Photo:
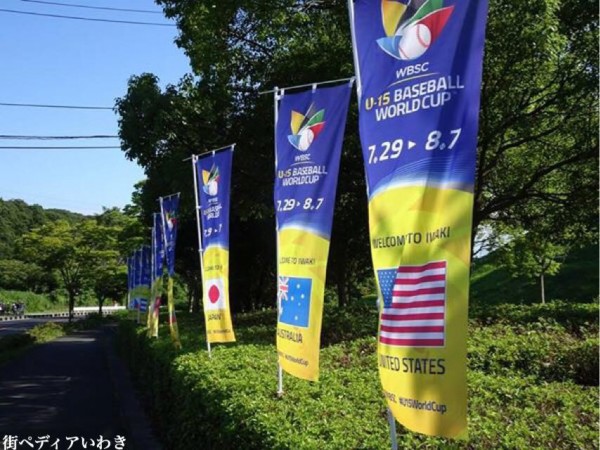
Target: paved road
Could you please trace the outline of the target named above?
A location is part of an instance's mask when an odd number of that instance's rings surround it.
[[[116,355],[112,343],[112,334],[110,330],[104,329],[76,333],[42,345],[35,346],[24,354],[0,368],[0,440],[5,435],[16,435],[21,438],[31,436],[35,439],[48,434],[52,439],[48,446],[57,438],[61,439],[60,449],[68,449],[67,435],[98,439],[101,434],[105,438],[114,439],[116,435],[126,436],[127,442],[126,449],[138,448],[149,449],[159,448],[137,401],[127,371]],[[75,445],[72,450],[83,447]]]
[[[5,336],[11,334],[22,333],[34,327],[34,326],[48,322],[68,322],[68,318],[57,318],[45,317],[47,318],[24,319],[20,320],[0,321],[0,337]]]

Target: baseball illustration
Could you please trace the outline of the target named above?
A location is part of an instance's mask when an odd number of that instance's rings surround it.
[[[302,151],[305,151],[309,148],[312,143],[314,139],[314,133],[310,128],[306,128],[300,133],[300,137],[298,145],[298,149]]]
[[[206,193],[211,196],[213,196],[217,195],[218,191],[218,184],[216,179],[211,180],[206,186]]]
[[[410,60],[418,58],[426,52],[430,45],[432,40],[431,31],[426,25],[417,23],[417,24],[412,25],[403,31],[402,39],[400,41],[398,45],[398,49],[401,59],[406,60]]]

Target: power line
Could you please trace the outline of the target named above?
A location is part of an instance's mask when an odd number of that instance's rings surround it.
[[[0,146],[0,149],[15,150],[54,150],[54,149],[58,150],[81,149],[120,149],[120,146]]]
[[[39,0],[20,0],[23,2],[43,4],[62,6],[69,7],[81,8],[101,10],[117,11],[128,12],[143,13],[162,14],[162,11],[148,10],[131,9],[108,7],[104,7],[84,5],[74,4],[68,4],[64,3],[47,1]]]
[[[146,22],[130,21],[114,20],[95,18],[82,17],[40,13],[21,11],[6,9],[0,9],[0,12],[6,12],[10,13],[30,15],[46,17],[69,19],[78,20],[89,21],[102,22],[115,23],[137,25],[163,26],[164,27],[175,27],[175,24],[164,23]]]
[[[85,139],[110,139],[117,138],[120,136],[114,135],[88,135],[66,136],[56,136],[24,135],[0,135],[0,139],[21,140],[62,140]]]
[[[10,103],[0,102],[0,106],[23,107],[48,108],[78,109],[85,110],[113,110],[113,107],[103,106],[90,106],[68,105],[39,104],[15,103]]]

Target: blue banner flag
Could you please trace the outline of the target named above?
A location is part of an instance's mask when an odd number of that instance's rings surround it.
[[[230,309],[229,284],[229,226],[231,178],[233,154],[234,148],[232,147],[216,152],[212,152],[200,158],[194,157],[193,159],[197,189],[198,206],[201,219],[201,227],[202,260],[203,300],[207,337],[208,343],[221,342],[235,342]]]
[[[130,307],[133,309],[139,309],[139,300],[141,280],[141,250],[138,249],[133,252],[132,259],[132,287],[131,302]]]
[[[139,293],[140,311],[145,312],[148,310],[148,304],[150,297],[151,271],[151,247],[146,245],[141,248],[140,257]]]
[[[164,257],[165,259],[164,242],[163,229],[161,215],[158,213],[153,213],[153,227],[152,234],[153,232],[152,243],[153,247],[152,256],[153,260],[152,265],[152,282],[154,282],[162,277],[164,268]]]
[[[175,275],[175,253],[178,224],[179,193],[165,197],[161,197],[160,201],[165,247],[165,252],[167,269],[170,276]]]
[[[349,0],[359,100],[359,125],[368,190],[371,251],[380,300],[378,350],[379,374],[387,403],[395,418],[412,430],[431,435],[451,437],[467,437],[466,346],[471,232],[482,64],[487,6],[487,0]],[[427,370],[399,370],[393,361],[428,361]]]
[[[159,198],[161,208],[162,228],[165,245],[165,254],[167,269],[169,276],[167,290],[170,332],[172,340],[176,348],[181,348],[174,304],[173,289],[173,277],[175,274],[175,253],[178,225],[178,211],[180,194],[179,193],[164,197]]]
[[[147,319],[148,331],[148,335],[152,337],[158,337],[159,316],[160,308],[160,304],[162,293],[162,277],[164,269],[164,240],[162,228],[162,218],[160,213],[153,213],[152,243],[152,250],[151,254],[152,264],[151,283],[148,320]]]
[[[341,152],[351,91],[352,82],[332,87],[319,88],[291,94],[280,91],[275,93],[278,99],[278,112],[276,128],[276,174],[274,200],[276,212],[278,261],[278,302],[279,318],[277,328],[277,346],[280,366],[288,373],[307,380],[316,381],[319,375],[319,352],[326,271]]]

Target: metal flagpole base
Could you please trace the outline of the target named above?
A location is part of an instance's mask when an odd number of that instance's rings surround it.
[[[395,419],[390,409],[388,407],[387,410],[387,415],[389,426],[390,433],[391,447],[392,450],[398,450],[397,434],[396,429],[396,424]]]
[[[280,365],[278,363],[278,386],[277,395],[279,398],[283,397],[284,393],[283,388],[283,371]]]

